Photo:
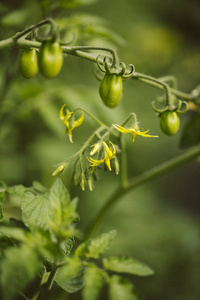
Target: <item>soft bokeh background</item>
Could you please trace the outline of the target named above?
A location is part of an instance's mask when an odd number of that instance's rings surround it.
[[[53,166],[63,161],[79,148],[96,125],[86,117],[83,126],[74,131],[74,145],[70,144],[64,132],[64,127],[58,117],[60,107],[64,102],[72,110],[79,106],[84,107],[108,124],[121,123],[130,112],[136,112],[142,128],[150,130],[151,134],[159,135],[159,139],[143,139],[137,136],[135,144],[127,135],[128,170],[130,177],[134,176],[185,151],[179,147],[184,126],[193,113],[191,112],[181,116],[181,128],[177,135],[169,138],[162,133],[159,127],[159,119],[151,108],[151,103],[160,93],[153,88],[142,83],[128,80],[124,83],[123,100],[119,106],[112,110],[104,106],[98,94],[99,83],[94,76],[94,64],[78,58],[66,56],[61,74],[53,80],[45,80],[39,75],[30,80],[23,79],[19,73],[18,64],[21,50],[14,48],[1,50],[0,69],[0,100],[1,104],[0,129],[0,179],[10,185],[23,184],[29,187],[34,179],[49,187],[52,183]],[[89,5],[70,8],[76,1],[13,1],[0,2],[0,38],[4,39],[27,26],[39,21],[45,16],[55,16],[61,27],[77,33],[77,44],[107,46],[117,48],[121,60],[127,64],[132,62],[138,71],[157,77],[172,74],[176,76],[181,90],[189,92],[199,84],[200,56],[200,42],[199,38],[200,24],[200,2],[196,0],[185,1],[177,0],[160,1],[156,0],[117,0],[79,1]],[[155,271],[155,275],[148,278],[134,278],[133,281],[140,294],[142,299],[163,300],[200,300],[199,278],[200,274],[199,202],[200,198],[199,181],[200,171],[198,162],[193,162],[187,165],[137,188],[129,193],[120,200],[104,221],[98,230],[100,232],[117,229],[118,235],[109,253],[116,255],[128,255],[141,260],[150,265]],[[92,193],[73,186],[71,182],[71,167],[60,177],[74,196],[79,196],[80,229],[84,230],[119,183],[119,179],[114,173],[99,171],[99,178]],[[63,38],[71,37],[68,32],[63,32]],[[75,295],[74,300],[80,297]]]

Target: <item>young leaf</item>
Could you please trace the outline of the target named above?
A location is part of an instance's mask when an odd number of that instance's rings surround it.
[[[71,201],[70,200],[70,196],[68,191],[60,179],[57,179],[54,183],[50,190],[49,199],[49,211],[50,225],[53,230],[54,231],[58,231],[60,227],[60,229],[64,230],[65,229],[61,227],[67,227],[67,226],[78,218],[78,216],[76,212],[77,203],[78,199],[76,198]]]
[[[93,258],[98,259],[101,254],[102,254],[108,249],[116,234],[116,230],[112,230],[112,231],[100,235],[96,238],[92,240],[91,241],[88,247],[88,251],[86,254],[87,257],[89,258]]]
[[[116,272],[123,273],[127,273],[136,275],[141,276],[146,276],[151,275],[154,273],[153,270],[144,264],[138,261],[131,258],[110,257],[108,258],[103,258],[103,265],[105,269],[110,270]]]
[[[25,193],[22,198],[21,205],[22,213],[22,217],[24,224],[32,230],[33,230],[38,227],[43,229],[47,229],[48,225],[48,213],[49,215],[48,208],[48,199],[42,196],[35,196],[34,194],[30,193]]]
[[[84,281],[83,296],[83,300],[89,300],[87,299],[94,300],[98,299],[99,293],[103,283],[102,271],[99,269],[94,265],[90,265],[86,270],[84,274]]]
[[[66,264],[59,268],[56,274],[56,279],[55,279],[58,285],[63,289],[67,291],[68,291],[69,285],[69,280],[75,280],[76,282],[75,278],[78,277],[80,272],[82,268],[82,266],[81,262],[77,259],[67,259]]]
[[[19,290],[23,290],[34,278],[39,268],[39,262],[35,250],[26,245],[19,247],[12,247],[5,251],[5,256],[1,261],[0,272],[1,270],[1,275],[0,279],[2,295],[3,295],[3,300],[10,300],[17,296]]]
[[[133,286],[129,281],[122,278],[119,276],[115,275],[111,277],[109,283],[109,292],[110,300],[138,300],[138,298],[135,294],[134,291]]]

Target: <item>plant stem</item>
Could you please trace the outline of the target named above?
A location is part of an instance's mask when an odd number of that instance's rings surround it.
[[[160,80],[150,76],[144,75],[146,74],[137,73],[135,72],[131,78],[137,80],[141,81],[150,85],[154,87],[158,88],[162,90],[166,89],[166,86],[167,84],[161,81]],[[168,86],[169,91],[173,94],[179,98],[183,100],[187,100],[188,101],[193,100],[197,97],[193,95],[185,93],[173,88],[171,88]]]
[[[136,187],[142,184],[160,176],[161,175],[166,173],[167,172],[185,164],[191,161],[200,155],[200,145],[194,147],[181,155],[161,164],[141,174],[130,180],[126,187],[122,187],[118,188],[105,204],[99,212],[94,220],[90,225],[87,231],[86,232],[86,238],[88,239],[94,232],[105,216],[117,202],[121,198],[130,191]]]

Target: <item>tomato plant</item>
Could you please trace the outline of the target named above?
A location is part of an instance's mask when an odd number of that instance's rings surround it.
[[[112,74],[106,73],[101,83],[99,90],[100,95],[105,105],[106,105],[111,108],[112,108],[118,105],[121,99],[122,93],[122,78],[121,76],[116,74]]]
[[[174,134],[178,131],[180,123],[180,121],[177,112],[167,111],[165,111],[165,112],[161,114],[160,119],[160,126],[162,130],[166,135],[170,136]]]
[[[41,47],[38,56],[38,61],[39,69],[42,75],[47,78],[52,78],[56,76],[57,76],[61,69],[63,64],[63,52],[61,47],[59,43],[57,42],[44,42]]]
[[[20,60],[20,64],[19,65],[20,71],[22,76],[28,79],[34,76],[38,71],[37,51],[38,50],[29,48],[30,49],[24,49],[21,56]]]

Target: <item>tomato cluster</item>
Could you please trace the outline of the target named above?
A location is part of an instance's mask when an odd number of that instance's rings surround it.
[[[118,105],[121,99],[122,93],[122,78],[120,75],[116,74],[112,74],[106,73],[101,83],[99,90],[100,95],[105,105],[106,105],[111,108],[112,108]]]
[[[60,45],[57,41],[53,42],[44,42],[41,46],[39,52],[35,49],[24,49],[22,53],[19,66],[20,66],[20,71],[23,77],[27,78],[28,79],[34,76],[38,71],[38,69],[43,76],[47,78],[53,78],[58,75],[62,67],[63,63],[63,53],[62,49]]]
[[[178,131],[180,123],[179,116],[178,118],[177,112],[173,111],[166,111],[162,113],[160,117],[160,125],[161,129],[166,135],[170,136],[174,134]]]

